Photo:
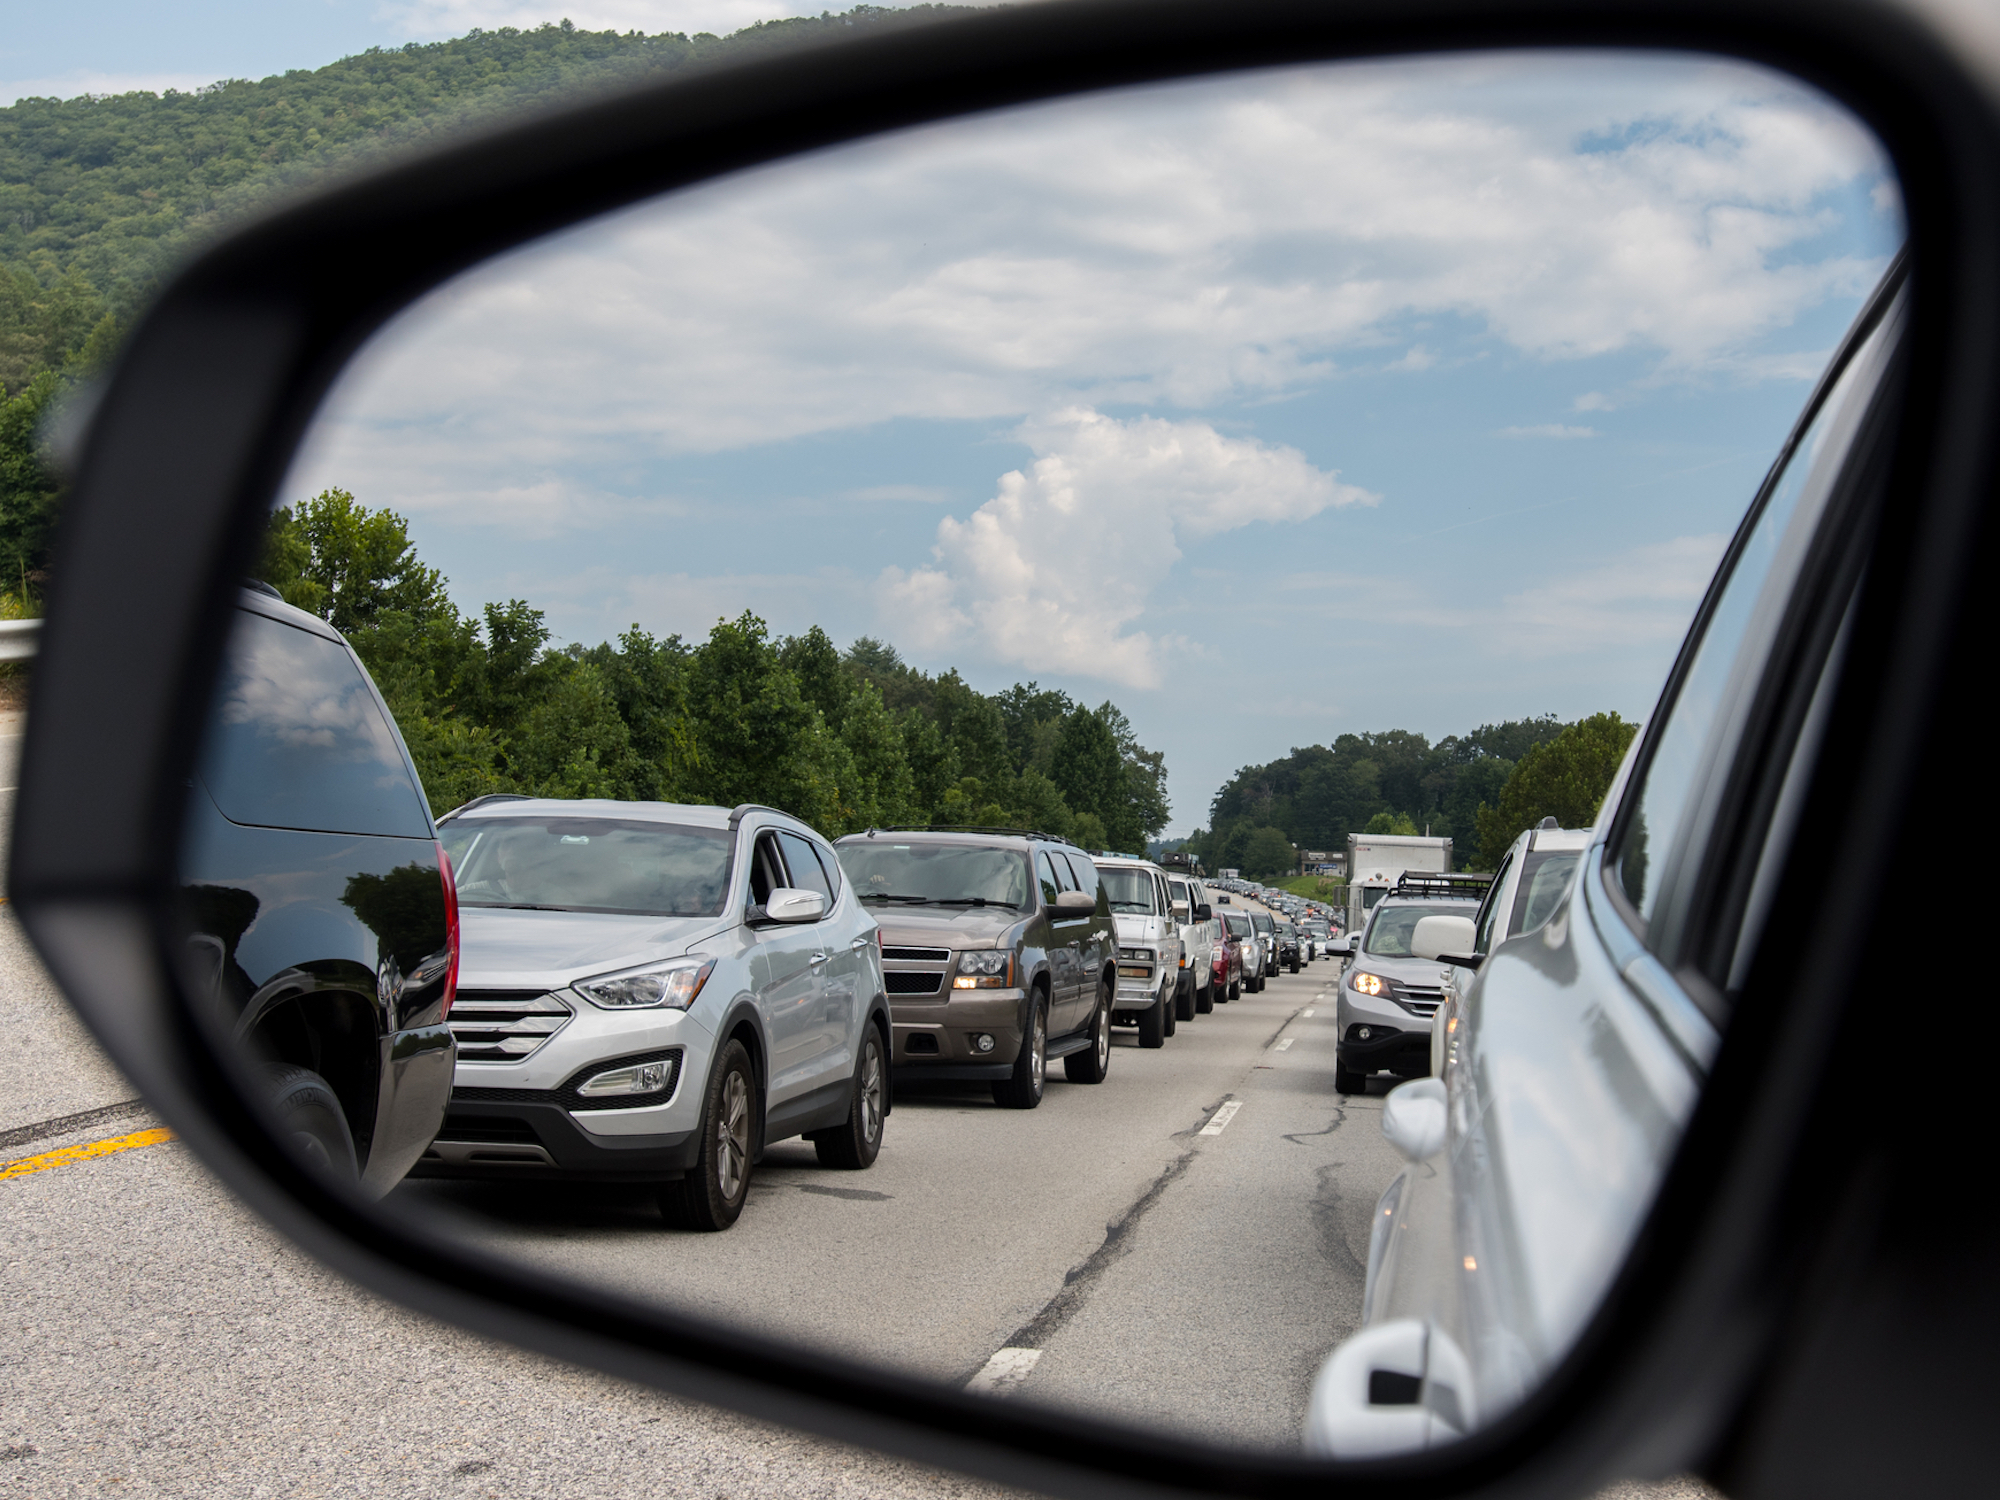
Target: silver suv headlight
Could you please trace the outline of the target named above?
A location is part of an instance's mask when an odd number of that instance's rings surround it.
[[[648,1008],[689,1009],[715,967],[716,960],[696,957],[671,960],[573,982],[570,989],[594,1006],[609,1010]]]
[[[1011,980],[1012,953],[1008,950],[992,949],[984,950],[961,951],[958,960],[958,974],[953,981],[953,987],[959,989],[990,988],[1004,988]]]

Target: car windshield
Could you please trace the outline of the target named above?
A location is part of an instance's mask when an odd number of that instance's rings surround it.
[[[728,831],[649,821],[600,818],[518,816],[451,820],[439,832],[454,867],[461,906],[687,917],[714,916],[722,911],[729,881],[732,838]]]
[[[1134,867],[1098,866],[1099,874],[1112,910],[1121,913],[1150,914],[1156,911],[1155,885],[1149,873]]]
[[[1323,922],[1307,922],[1304,927],[1307,934],[1315,938],[1326,937],[1329,933],[1329,926]]]
[[[936,844],[897,844],[877,839],[838,845],[836,851],[843,867],[863,901],[897,902],[910,904],[1024,906],[1029,900],[1029,867],[1025,855],[1019,851],[976,845]]]
[[[1364,942],[1364,951],[1370,955],[1402,958],[1413,957],[1411,945],[1416,926],[1423,917],[1439,915],[1472,916],[1477,906],[1467,900],[1447,903],[1384,906],[1378,909]]]
[[[1273,920],[1267,914],[1252,914],[1251,921],[1258,932],[1271,932],[1274,928]]]
[[[1535,851],[1526,856],[1511,916],[1510,935],[1518,935],[1538,929],[1553,915],[1581,858],[1581,851]]]
[[[1238,937],[1248,936],[1252,930],[1248,918],[1239,914],[1231,914],[1225,917],[1226,929],[1230,935]]]

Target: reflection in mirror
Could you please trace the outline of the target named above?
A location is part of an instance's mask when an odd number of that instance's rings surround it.
[[[301,1154],[408,1214],[550,1274],[1004,1399],[1253,1447],[1361,1457],[1444,1442],[1514,1406],[1568,1348],[1625,1254],[1694,1102],[1732,997],[1686,996],[1642,947],[1711,919],[1699,900],[1779,836],[1748,815],[1708,838],[1735,747],[1809,758],[1812,744],[1741,732],[1777,617],[1818,588],[1806,562],[1894,349],[1895,315],[1872,323],[1739,561],[1725,549],[1902,236],[1894,179],[1852,119],[1785,78],[1693,57],[1534,54],[1311,68],[1097,96],[921,129],[729,178],[574,230],[472,271],[407,311],[355,359],[300,453],[239,621],[186,821],[187,972]],[[1732,588],[1689,692],[1662,706],[1662,683],[1724,557]],[[1630,756],[1646,819],[1629,835],[1602,804]],[[1673,725],[1657,762],[1636,724]]]

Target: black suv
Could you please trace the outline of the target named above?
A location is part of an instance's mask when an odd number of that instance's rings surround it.
[[[244,590],[190,792],[178,866],[187,924],[184,966],[191,990],[242,1048],[290,1141],[308,1159],[378,1196],[399,1182],[437,1134],[452,1087],[456,1048],[445,1019],[453,998],[458,956],[457,906],[450,869],[401,735],[357,656],[333,628],[264,591]]]
[[[1021,830],[939,828],[873,830],[841,839],[834,847],[850,881],[880,925],[884,974],[893,1030],[892,1064],[896,1080],[943,1078],[990,1081],[995,1102],[1028,1110],[1041,1102],[1046,1060],[1061,1058],[1070,1081],[1095,1084],[1107,1074],[1118,956],[1114,917],[1094,862],[1084,851],[1057,837]]]

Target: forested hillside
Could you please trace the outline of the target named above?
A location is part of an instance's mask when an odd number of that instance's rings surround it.
[[[344,631],[388,698],[437,812],[487,792],[777,805],[833,836],[871,826],[916,823],[1028,826],[1072,837],[1083,846],[1137,849],[1167,822],[1164,757],[1137,744],[1127,718],[1109,701],[1094,709],[1032,683],[984,696],[953,671],[933,677],[905,665],[889,645],[863,638],[843,654],[817,626],[798,637],[774,638],[753,614],[717,623],[702,642],[655,638],[635,627],[613,643],[549,651],[543,613],[521,600],[486,605],[477,617],[461,613],[446,596],[446,579],[417,559],[400,516],[366,509],[343,491],[328,491],[297,511],[277,512],[260,575],[291,601]]]
[[[566,21],[529,30],[476,31],[448,42],[371,50],[317,69],[295,70],[258,81],[225,80],[195,92],[28,100],[0,110],[0,575],[17,608],[34,606],[17,591],[50,563],[47,546],[57,499],[33,445],[38,426],[67,384],[103,364],[161,276],[203,240],[272,198],[391,151],[585,93],[739,61],[774,48],[809,45],[866,30],[916,25],[956,7],[922,5],[903,10],[864,5],[844,14],[763,22],[726,37],[580,31]]]

